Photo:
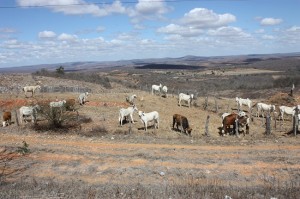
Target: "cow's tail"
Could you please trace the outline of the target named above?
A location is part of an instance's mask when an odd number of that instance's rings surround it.
[[[172,128],[174,128],[175,122],[175,116],[173,114],[173,123]]]

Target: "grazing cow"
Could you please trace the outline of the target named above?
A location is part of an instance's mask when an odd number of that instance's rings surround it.
[[[37,111],[40,110],[40,106],[38,105],[34,105],[36,106],[23,106],[19,109],[20,117],[20,123],[22,123],[24,121],[26,124],[27,122],[25,119],[25,117],[31,116],[32,120],[31,119],[32,123],[35,123],[36,121],[37,115]]]
[[[83,93],[81,93],[78,98],[79,102],[80,105],[86,104],[85,103],[87,100],[89,93],[87,92]]]
[[[7,126],[11,124],[11,119],[12,115],[10,111],[4,111],[3,114],[2,118],[3,116],[3,127]]]
[[[236,119],[238,122],[238,128],[239,132],[241,127],[242,128],[246,127],[246,134],[250,133],[249,132],[249,124],[250,120],[247,115],[243,116],[239,116],[239,114],[233,113],[225,117],[222,123],[223,130],[222,128],[222,134],[223,136],[228,133],[229,130],[230,132],[230,126],[233,126],[234,131],[236,127]],[[243,129],[243,133],[245,136],[245,132]]]
[[[66,102],[66,100],[63,100],[59,101],[51,102],[49,103],[50,107],[51,108],[63,108],[61,107],[65,106]]]
[[[129,116],[131,120],[132,123],[134,123],[133,116],[134,111],[138,111],[137,107],[134,105],[127,108],[128,109],[122,108],[119,110],[119,123],[122,127],[123,123],[123,121],[124,117],[128,117]]]
[[[174,114],[173,117],[173,124],[172,126],[174,130],[174,126],[176,122],[176,126],[177,130],[179,130],[178,126],[181,126],[181,132],[187,133],[186,134],[191,136],[191,132],[192,130],[189,125],[188,121],[186,117],[179,114]]]
[[[138,95],[134,94],[130,96],[128,96],[126,97],[126,101],[132,105],[133,105],[135,100],[137,97],[137,96]]]
[[[192,100],[194,97],[194,95],[192,94],[189,95],[182,93],[179,94],[179,99],[178,103],[181,107],[181,101],[187,101],[189,107],[190,107]]]
[[[139,111],[139,114],[138,112],[141,121],[144,125],[145,132],[146,130],[147,132],[147,126],[148,122],[154,121],[154,128],[159,128],[159,113],[156,111],[151,112],[147,113],[143,112],[144,111]]]
[[[281,106],[279,108],[280,112],[279,119],[281,118],[283,122],[284,121],[284,117],[283,119],[284,114],[290,115],[294,116],[295,112],[295,107]]]
[[[156,92],[154,93],[159,92],[160,93],[162,88],[162,84],[158,85],[152,85],[152,90],[151,91],[153,96],[154,92]]]
[[[76,101],[75,99],[67,99],[65,105],[66,109],[69,110],[75,111],[75,107]]]
[[[246,105],[248,107],[249,113],[251,110],[252,106],[252,102],[249,98],[245,99],[240,98],[236,97],[236,101],[238,109],[240,110],[242,107],[242,105]]]
[[[26,86],[22,88],[24,89],[22,89],[25,93],[26,98],[27,96],[27,92],[31,92],[32,94],[32,98],[36,90],[37,89],[41,89],[41,86],[39,85],[35,85],[37,86]]]
[[[257,103],[256,106],[257,108],[256,117],[260,117],[260,113],[264,119],[264,112],[272,113],[273,112],[276,110],[275,107],[275,105],[270,105],[263,103]]]
[[[225,117],[231,114],[236,114],[233,112],[231,113],[224,113],[221,115],[222,121],[222,129],[223,127],[223,121]],[[239,111],[238,114],[239,118],[240,117],[246,116],[246,113],[243,111]]]

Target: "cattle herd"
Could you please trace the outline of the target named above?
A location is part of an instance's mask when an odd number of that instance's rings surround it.
[[[249,133],[250,118],[252,110],[256,107],[256,118],[261,116],[264,118],[266,114],[271,115],[272,112],[275,120],[275,115],[277,114],[275,105],[267,104],[259,102],[253,105],[252,101],[249,98],[245,99],[237,97],[235,98],[238,112],[227,113],[223,113],[221,117],[222,120],[221,125],[221,135],[233,134],[235,131],[242,132],[244,135]],[[154,128],[159,128],[159,112],[155,111],[146,113],[143,111],[139,110],[135,104],[136,94],[126,97],[126,101],[131,105],[126,108],[121,108],[119,111],[119,125],[123,127],[123,121],[129,118],[131,123],[134,123],[133,116],[134,112],[138,113],[140,119],[144,126],[144,130],[147,131],[147,127],[150,121],[154,123]],[[20,123],[27,123],[28,119],[26,118],[31,117],[31,122],[36,122],[37,114],[41,107],[38,105],[33,106],[22,106],[19,110]],[[173,130],[175,125],[177,130],[191,136],[192,129],[189,124],[187,117],[176,113],[173,116]],[[49,108],[60,108],[65,107],[70,110],[74,111],[74,107],[76,102],[75,99],[69,99],[60,101],[56,100],[49,103]],[[279,115],[278,119],[284,121],[284,114],[294,116],[296,109],[300,110],[300,105],[292,107],[284,106],[279,106]],[[191,94],[180,93],[178,97],[178,105],[181,106],[182,102],[186,102],[190,108],[195,95]],[[167,97],[167,86],[163,86],[161,85],[152,85],[151,94],[153,95],[159,93]],[[11,122],[11,111],[3,111],[3,127],[8,126]],[[31,92],[33,97],[36,90],[42,88],[38,85],[36,86],[27,86],[23,88],[26,97],[27,92]],[[80,94],[78,97],[78,101],[80,105],[84,105],[87,101],[89,93],[85,92]],[[248,109],[249,117],[242,109],[244,104]],[[297,117],[300,118],[300,113]]]

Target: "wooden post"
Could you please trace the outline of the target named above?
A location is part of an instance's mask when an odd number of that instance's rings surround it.
[[[207,110],[208,104],[208,95],[205,99],[204,108],[204,110]]]
[[[269,135],[271,134],[271,118],[269,113],[267,113],[266,118],[266,134]]]
[[[298,106],[296,106],[295,111],[295,113],[293,119],[293,130],[295,137],[297,134],[298,129],[299,117],[298,118],[299,111]]]
[[[235,133],[238,138],[239,135],[239,131],[238,133],[239,128],[238,123],[238,118],[236,118],[235,121]]]
[[[215,112],[218,113],[218,106],[216,97],[214,98],[215,102]]]
[[[205,127],[205,135],[209,137],[210,135],[209,136],[209,131],[208,126],[209,128],[209,122],[210,116],[208,115],[206,120]]]
[[[17,111],[18,110],[15,110],[15,114],[16,122],[18,126],[20,125],[18,116]]]
[[[277,125],[277,121],[278,115],[276,111],[273,112],[274,122],[274,128],[276,131]]]
[[[293,96],[293,92],[295,88],[294,84],[293,84],[291,89],[291,93],[290,94],[292,98]]]
[[[132,122],[130,122],[129,129],[129,134],[133,133],[132,132]]]

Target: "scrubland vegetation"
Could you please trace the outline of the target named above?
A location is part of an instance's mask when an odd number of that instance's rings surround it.
[[[248,97],[257,101],[264,101],[281,104],[287,102],[296,104],[299,97],[299,89],[293,98],[288,96],[292,83],[297,89],[300,85],[300,67],[298,59],[259,61],[252,60],[250,64],[224,67],[219,66],[199,69],[192,67],[188,70],[168,68],[157,64],[154,69],[149,66],[144,69],[129,67],[109,68],[91,72],[64,71],[61,67],[54,71],[41,70],[32,74],[32,78],[43,81],[45,77],[51,78],[49,82],[53,82],[53,86],[60,86],[59,82],[76,81],[81,83],[93,91],[101,87],[97,92],[92,92],[90,100],[85,106],[77,106],[74,112],[63,109],[51,109],[46,105],[40,109],[38,125],[30,124],[19,126],[15,123],[9,127],[0,129],[0,198],[168,198],[177,199],[186,198],[227,199],[245,198],[258,199],[262,198],[293,199],[300,195],[300,175],[299,171],[300,159],[299,137],[288,134],[289,127],[273,129],[272,135],[265,135],[263,120],[255,118],[251,127],[250,134],[243,137],[221,137],[217,132],[220,123],[219,114],[230,107],[234,112],[234,96]],[[125,101],[125,95],[135,92],[138,96],[137,105],[140,110],[156,109],[162,113],[161,127],[157,130],[151,128],[145,133],[139,120],[132,126],[128,122],[122,127],[118,126],[117,117],[119,108],[127,105]],[[171,113],[181,111],[189,118],[193,127],[192,138],[170,129]],[[179,92],[194,93],[198,96],[191,109],[176,106],[176,98]],[[30,101],[43,101],[66,97],[75,99],[78,93],[48,93],[46,89]],[[161,83],[169,87],[168,98],[150,95],[150,85]],[[210,101],[208,108],[204,110],[203,103],[206,96],[218,98],[220,112],[215,112],[214,103]],[[204,123],[207,115],[211,115],[210,137],[204,136]],[[285,93],[288,98],[276,98],[276,93]],[[25,98],[22,94],[16,93],[17,98]],[[8,98],[3,92],[1,96]]]

